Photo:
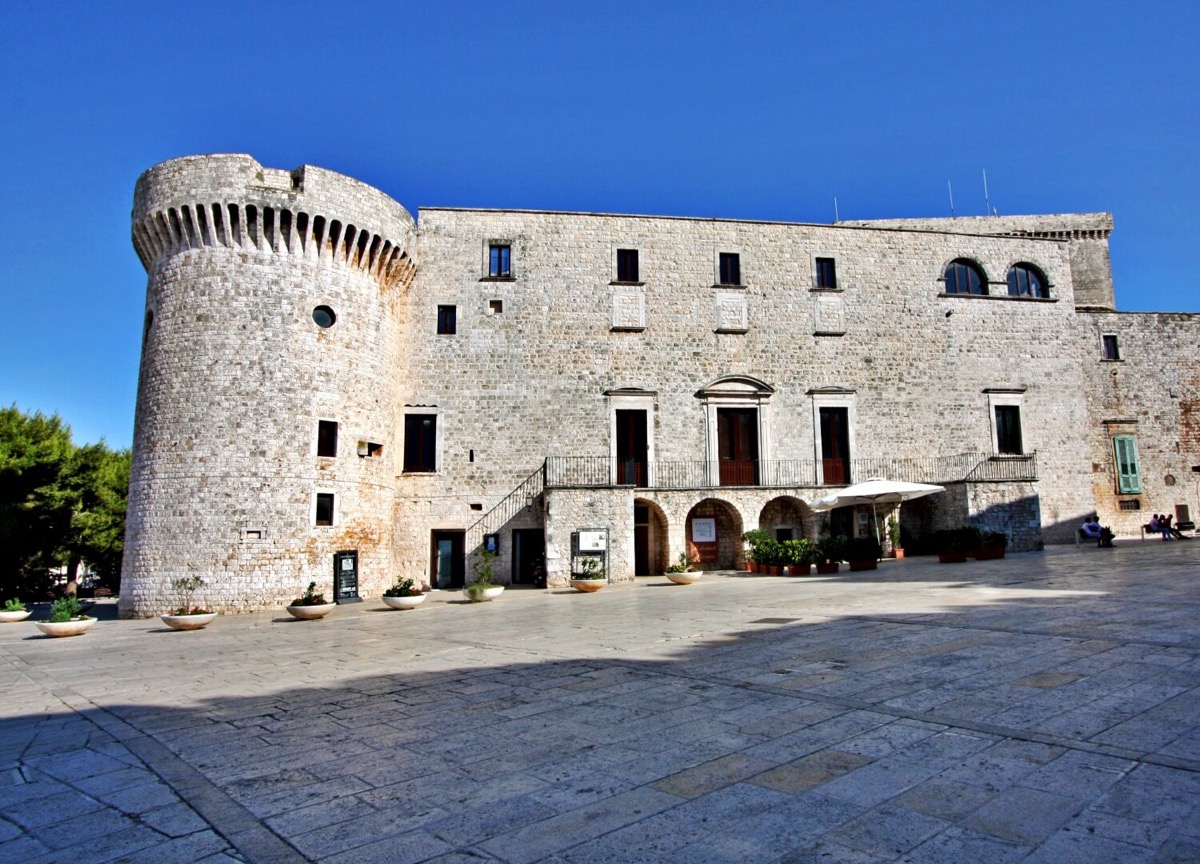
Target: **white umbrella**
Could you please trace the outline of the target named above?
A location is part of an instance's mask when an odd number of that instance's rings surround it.
[[[898,503],[945,491],[944,486],[888,480],[883,478],[871,478],[836,491],[816,500],[809,505],[813,511],[820,512],[846,506],[871,504],[877,542],[879,542],[878,524],[875,515],[875,505]]]

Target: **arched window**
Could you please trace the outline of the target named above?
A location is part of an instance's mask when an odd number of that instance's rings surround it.
[[[1007,275],[1008,292],[1010,296],[1021,297],[1048,298],[1048,289],[1046,279],[1039,269],[1028,263],[1017,263],[1010,268]]]
[[[956,259],[947,266],[944,276],[946,293],[959,294],[986,295],[987,291],[986,282],[979,268],[972,262],[966,259]]]

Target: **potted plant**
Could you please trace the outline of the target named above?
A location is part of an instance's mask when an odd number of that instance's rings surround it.
[[[764,572],[765,562],[763,555],[763,549],[764,543],[770,540],[769,534],[764,530],[760,529],[754,529],[743,534],[743,540],[748,548],[745,555],[750,572]]]
[[[25,620],[32,614],[30,609],[18,600],[14,598],[6,601],[4,608],[0,613],[0,623],[13,623]]]
[[[1003,532],[982,532],[979,539],[979,543],[975,557],[980,560],[997,559],[1004,558],[1009,537]]]
[[[850,570],[856,572],[877,569],[878,560],[882,553],[881,545],[875,537],[854,537],[846,543],[844,557],[848,562]]]
[[[605,571],[598,558],[590,555],[579,558],[580,572],[571,574],[570,585],[577,590],[586,593],[592,593],[599,590],[607,584]]]
[[[781,575],[784,564],[783,546],[772,538],[768,538],[761,543],[759,554],[762,556],[761,560],[765,567],[765,571],[770,575]]]
[[[404,579],[397,584],[387,589],[382,596],[383,602],[389,607],[395,609],[412,609],[424,602],[426,595],[420,587],[416,585],[412,579]]]
[[[826,532],[817,540],[815,563],[817,573],[825,575],[837,573],[839,569],[839,562],[843,560],[846,538],[841,535],[836,535]]]
[[[316,581],[311,581],[303,595],[286,607],[289,614],[296,618],[303,620],[312,620],[322,618],[336,607],[336,603],[326,601],[324,593],[316,593]]]
[[[932,536],[933,547],[937,552],[940,563],[963,563],[967,560],[968,545],[971,541],[972,537],[961,529],[943,529],[935,532]]]
[[[798,576],[808,576],[811,570],[811,566],[815,559],[816,551],[816,544],[812,541],[805,538],[785,540],[781,543],[783,556],[789,575]]]
[[[50,616],[48,620],[35,622],[36,626],[45,634],[55,637],[62,637],[79,635],[83,633],[95,623],[96,619],[83,614],[83,607],[73,595],[66,595],[54,601],[50,608]]]
[[[204,585],[203,579],[195,574],[173,580],[171,586],[179,594],[181,601],[178,607],[172,609],[165,615],[160,616],[163,622],[173,629],[186,631],[201,629],[217,618],[217,613],[209,608],[203,608],[193,604],[193,594]]]
[[[901,544],[901,534],[898,520],[893,516],[889,516],[887,520],[887,527],[889,540],[891,549],[890,556],[899,559],[904,558],[904,550]]]
[[[493,584],[494,575],[493,560],[496,556],[495,552],[484,550],[480,554],[474,568],[474,581],[463,589],[466,597],[472,602],[480,602],[493,600],[501,595],[505,586]]]
[[[670,565],[666,568],[665,574],[670,581],[677,584],[691,584],[699,580],[702,574],[694,569],[697,559],[686,553],[680,553],[678,563]]]

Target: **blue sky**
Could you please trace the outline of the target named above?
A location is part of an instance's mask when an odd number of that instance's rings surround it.
[[[12,324],[0,344],[0,403],[62,414],[80,440],[131,443],[145,277],[129,241],[129,215],[136,176],[157,161],[192,153],[247,152],[271,168],[318,164],[375,185],[414,211],[421,206],[475,206],[668,214],[830,222],[836,195],[842,219],[948,215],[947,182],[952,182],[957,215],[984,213],[981,171],[986,168],[992,205],[1002,214],[1112,211],[1117,225],[1111,242],[1118,306],[1127,311],[1200,311],[1200,134],[1200,4],[1189,2],[718,3],[384,2],[57,3],[5,0],[0,35],[0,160],[0,290]]]

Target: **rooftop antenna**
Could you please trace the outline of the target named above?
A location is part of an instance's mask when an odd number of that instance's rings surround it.
[[[982,170],[984,192],[985,196],[985,215],[992,215],[992,209],[990,203],[987,180],[986,173],[986,169]]]
[[[837,198],[838,197],[834,196],[833,200],[835,212],[835,222],[840,222],[840,215],[839,215]]]
[[[950,206],[950,214],[952,218],[955,216],[955,212],[953,199],[952,186],[949,180],[947,182],[949,198]]]

